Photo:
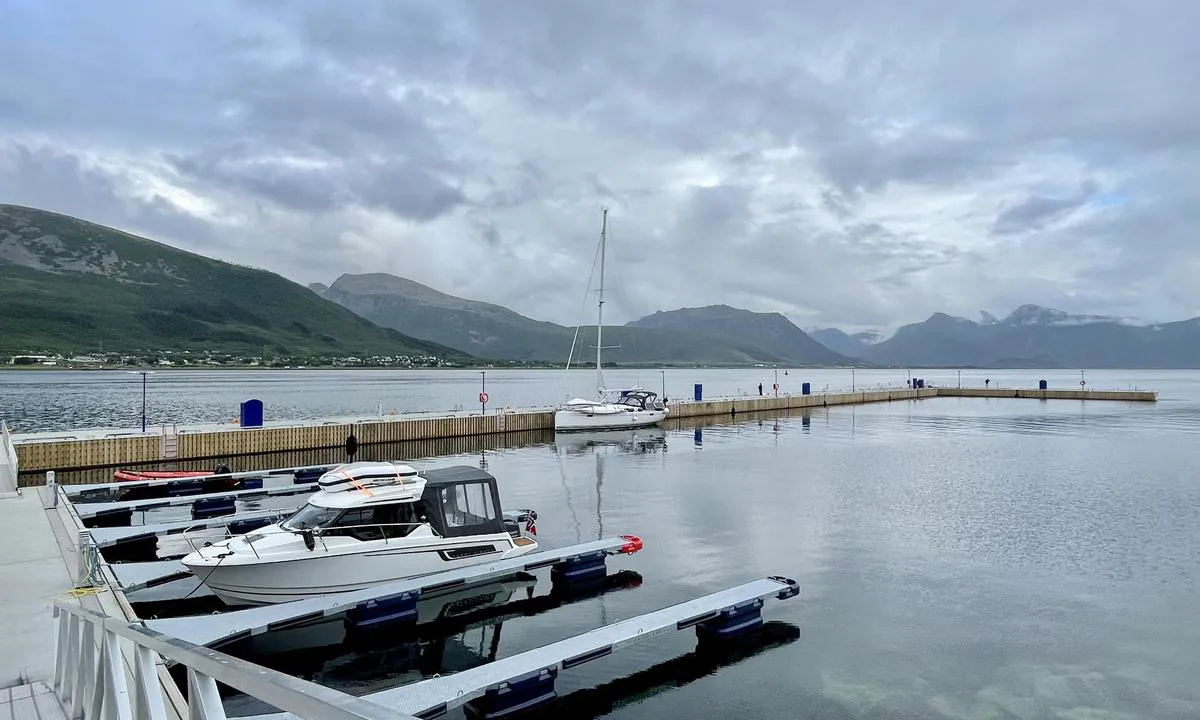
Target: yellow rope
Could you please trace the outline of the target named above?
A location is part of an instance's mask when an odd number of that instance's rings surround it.
[[[76,588],[69,591],[60,596],[67,599],[76,599],[101,593],[107,591],[108,587],[90,587],[88,588]]]

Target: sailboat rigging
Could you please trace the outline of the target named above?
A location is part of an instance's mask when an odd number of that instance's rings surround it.
[[[586,430],[637,427],[655,425],[665,420],[669,411],[656,393],[637,387],[619,391],[619,398],[608,398],[609,393],[605,385],[602,372],[604,283],[606,247],[608,231],[607,218],[608,208],[602,208],[602,222],[599,252],[599,275],[596,338],[596,381],[597,401],[591,401],[578,398],[573,399],[555,412],[555,430]]]

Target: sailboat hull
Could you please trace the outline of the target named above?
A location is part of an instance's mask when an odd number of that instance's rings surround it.
[[[556,410],[555,417],[555,431],[616,429],[654,426],[663,422],[668,416],[668,410],[630,410],[626,407],[610,404],[598,404],[594,406]]]

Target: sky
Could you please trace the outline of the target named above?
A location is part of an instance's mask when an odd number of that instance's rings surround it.
[[[717,304],[784,313],[800,326],[888,330],[939,311],[977,319],[982,309],[1002,317],[1022,303],[1158,321],[1200,316],[1200,92],[1196,92],[1200,4],[1188,0],[1016,2],[784,0],[592,0],[354,0],[160,2],[0,0],[0,200],[76,215],[218,258],[272,270],[301,283],[330,283],[343,273],[391,272],[460,296],[503,304],[535,318],[571,324],[593,317],[586,291],[599,236],[601,206],[610,207],[606,318],[619,323],[659,310]]]

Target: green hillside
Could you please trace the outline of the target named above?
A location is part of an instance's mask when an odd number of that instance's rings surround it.
[[[509,360],[563,363],[568,359],[575,330],[548,322],[533,320],[504,307],[449,295],[408,279],[386,274],[341,275],[330,287],[316,286],[311,290],[378,324],[468,352],[476,356]],[[648,329],[620,326],[605,326],[603,361],[626,365],[680,365],[701,364],[734,366],[783,363],[787,358],[735,337],[713,337],[672,329]],[[594,363],[595,326],[583,325],[576,346],[575,363]],[[835,355],[818,345],[820,353]]]
[[[97,351],[194,350],[273,356],[428,355],[459,361],[470,358],[465,353],[378,326],[276,274],[211,259],[113,229],[55,213],[19,206],[0,204],[0,354],[43,351],[77,353]]]

